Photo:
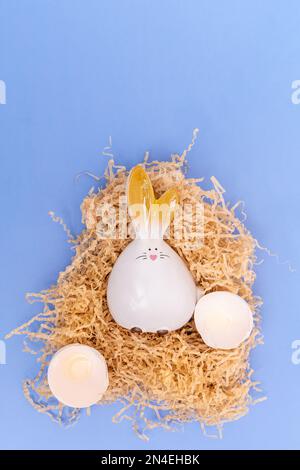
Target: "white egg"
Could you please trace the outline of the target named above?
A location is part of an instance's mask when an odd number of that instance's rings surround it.
[[[236,348],[245,340],[249,337],[253,328],[253,316],[250,308],[247,302],[238,295],[225,291],[218,291],[203,296],[196,305],[194,317],[196,327],[204,342],[209,346],[216,349],[231,349]]]
[[[192,276],[184,262],[176,252],[164,240],[142,240],[138,239],[131,242],[121,254],[114,265],[108,281],[107,297],[109,309],[116,322],[123,327],[128,329],[139,330],[143,332],[166,332],[176,330],[180,328],[192,318],[198,295],[201,295],[201,291],[197,289]]]
[[[107,366],[104,357],[95,349],[86,345],[76,344],[71,344],[62,348],[55,353],[49,365],[48,372],[48,384],[53,395],[64,405],[76,408],[83,408],[88,407],[96,403],[101,399],[109,384]]]

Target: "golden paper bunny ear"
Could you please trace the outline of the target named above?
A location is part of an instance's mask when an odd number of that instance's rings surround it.
[[[172,218],[174,214],[175,205],[179,203],[179,196],[178,192],[176,188],[172,188],[168,190],[157,200],[156,199],[156,203],[161,205],[165,204],[169,206],[170,210],[172,213]]]
[[[144,204],[148,212],[152,203],[153,204],[155,200],[152,184],[149,177],[146,172],[142,166],[139,165],[134,167],[131,171],[129,176],[128,189],[128,204],[129,208],[136,204]]]
[[[131,170],[128,180],[127,194],[128,204],[128,210],[131,217],[136,235],[140,238],[148,238],[148,234],[150,229],[150,220],[149,215],[151,207],[155,200],[152,184],[149,177],[144,169],[140,164]]]
[[[142,166],[138,165],[132,169],[129,175],[127,193],[129,213],[132,219],[136,234],[141,238],[162,238],[170,223],[179,199],[177,190],[172,188],[165,192],[159,199],[155,199],[155,197],[151,181],[148,175]]]
[[[157,200],[155,202],[154,206],[152,206],[151,219],[151,230],[159,230],[159,237],[162,238],[169,226],[174,216],[176,206],[179,202],[179,196],[178,191],[174,188],[170,188]]]

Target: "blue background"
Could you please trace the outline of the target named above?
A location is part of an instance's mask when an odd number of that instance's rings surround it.
[[[293,365],[291,343],[300,337],[299,304],[299,271],[291,272],[285,261],[289,259],[294,268],[299,268],[299,232],[300,106],[292,103],[292,82],[300,78],[300,2],[296,0],[218,0],[0,0],[0,79],[6,82],[8,103],[0,105],[1,279],[0,338],[39,311],[38,305],[28,306],[23,298],[26,292],[47,288],[71,259],[71,252],[61,228],[51,222],[47,211],[53,210],[63,217],[74,233],[82,229],[79,205],[93,181],[83,176],[77,183],[74,176],[85,170],[101,175],[108,161],[101,153],[112,135],[114,153],[119,163],[133,165],[141,160],[146,149],[153,158],[164,159],[172,152],[180,152],[189,144],[194,127],[200,128],[199,138],[189,158],[191,176],[205,176],[208,186],[210,176],[215,175],[227,189],[227,199],[233,202],[244,199],[248,215],[248,225],[260,242],[279,255],[279,259],[262,254],[266,261],[257,268],[256,293],[264,297],[263,318],[265,345],[257,348],[251,357],[256,379],[260,380],[269,400],[252,408],[246,417],[225,426],[223,441],[205,438],[196,424],[185,425],[184,431],[172,433],[154,430],[149,443],[144,443],[135,436],[127,422],[117,425],[112,424],[111,419],[118,406],[99,407],[70,429],[63,429],[32,409],[23,396],[20,382],[37,370],[34,358],[22,352],[22,337],[7,341],[7,365],[0,365],[0,448],[108,448],[177,449],[300,448],[300,387],[300,366]]]

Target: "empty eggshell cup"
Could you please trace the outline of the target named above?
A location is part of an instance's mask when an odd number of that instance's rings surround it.
[[[231,349],[236,348],[249,337],[253,328],[253,316],[250,308],[247,302],[238,295],[225,291],[218,291],[203,296],[198,302],[196,306],[194,315],[195,325],[205,344],[215,349]]]
[[[108,373],[106,362],[103,356],[95,349],[86,345],[76,344],[72,344],[64,347],[57,351],[52,358],[48,370],[48,384],[53,395],[64,405],[76,408],[86,408],[100,401],[109,384]]]

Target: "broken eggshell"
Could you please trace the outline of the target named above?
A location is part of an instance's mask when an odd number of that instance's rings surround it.
[[[195,325],[205,344],[215,349],[231,349],[236,348],[249,337],[253,328],[253,317],[252,312],[248,304],[244,299],[237,295],[226,291],[219,291],[204,295],[198,302],[196,306],[194,315]]]
[[[76,408],[86,408],[96,403],[101,399],[109,384],[107,366],[104,357],[95,349],[86,345],[76,344],[70,344],[58,350],[51,359],[48,369],[48,384],[53,395],[64,405]]]

